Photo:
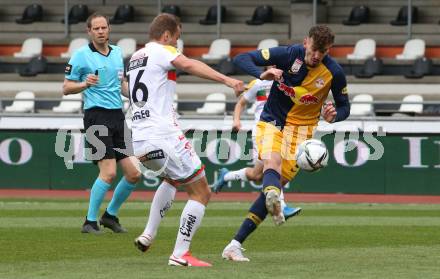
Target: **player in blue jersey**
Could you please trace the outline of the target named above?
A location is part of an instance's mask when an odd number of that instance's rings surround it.
[[[349,116],[350,106],[346,86],[346,78],[342,69],[328,54],[334,42],[334,33],[326,25],[318,25],[311,28],[308,35],[302,44],[271,48],[248,52],[238,55],[233,62],[249,74],[262,80],[274,80],[271,91],[257,125],[257,141],[259,156],[263,161],[263,190],[260,195],[250,208],[249,213],[231,242],[224,249],[222,255],[225,259],[236,261],[250,261],[243,255],[241,245],[265,218],[269,212],[272,216],[275,224],[279,225],[285,222],[285,218],[281,209],[280,196],[281,186],[294,178],[298,171],[294,155],[299,144],[306,139],[311,138],[321,115],[325,121],[331,123],[344,120]],[[326,101],[327,96],[331,89],[335,104]],[[258,66],[276,65],[276,67],[263,71]]]
[[[116,175],[117,162],[122,169],[124,175],[117,185],[109,205],[100,219],[100,224],[116,233],[122,233],[127,231],[120,224],[117,216],[122,203],[129,197],[140,177],[140,173],[135,164],[130,149],[131,145],[125,143],[130,142],[128,130],[122,108],[121,92],[127,95],[129,90],[123,78],[124,67],[121,49],[108,43],[110,29],[108,17],[95,13],[87,19],[87,28],[91,43],[77,50],[69,61],[66,67],[63,91],[65,95],[83,93],[84,105],[84,128],[86,132],[87,145],[91,148],[92,152],[91,160],[99,166],[99,175],[91,189],[89,207],[81,232],[98,234],[103,232],[98,226],[97,217],[99,213],[100,206]]]
[[[255,79],[248,84],[244,93],[240,97],[234,109],[232,131],[239,131],[241,127],[240,117],[242,112],[248,103],[254,103],[255,107],[254,116],[255,120],[255,124],[252,130],[252,153],[254,166],[231,171],[226,168],[219,169],[217,179],[211,186],[215,193],[220,192],[225,185],[230,181],[235,181],[239,180],[244,181],[254,181],[260,184],[263,176],[263,162],[258,157],[258,153],[256,141],[256,124],[259,120],[265,104],[270,93],[273,82],[272,80],[263,80]],[[281,191],[280,196],[282,210],[286,220],[299,214],[303,210],[299,207],[290,207],[285,203],[283,191]]]

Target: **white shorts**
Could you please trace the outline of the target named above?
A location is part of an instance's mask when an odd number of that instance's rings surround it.
[[[143,141],[137,141],[133,142],[134,155],[139,159],[146,168],[151,171],[153,176],[157,176],[168,179],[175,186],[189,182],[203,173],[204,167],[200,159],[194,150],[191,144],[183,134],[181,135],[168,137],[163,139],[150,139]]]

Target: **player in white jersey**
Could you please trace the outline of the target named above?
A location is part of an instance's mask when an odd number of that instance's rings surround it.
[[[134,240],[137,248],[144,252],[149,249],[156,235],[161,220],[172,205],[177,187],[184,187],[190,197],[183,210],[174,250],[168,261],[168,265],[183,266],[212,266],[192,256],[189,250],[190,243],[202,220],[206,206],[210,198],[210,190],[204,172],[204,167],[188,141],[178,126],[172,104],[175,91],[176,81],[175,68],[180,69],[200,77],[220,82],[234,89],[237,94],[241,93],[244,89],[243,82],[226,76],[214,70],[202,62],[187,58],[176,49],[177,41],[180,37],[181,27],[178,17],[168,14],[160,14],[151,23],[149,32],[150,42],[143,48],[133,54],[127,68],[127,76],[129,83],[130,99],[132,107],[132,130],[133,146],[135,155],[148,169],[157,173],[163,180],[156,192],[151,205],[148,222],[143,233]]]
[[[241,128],[241,123],[240,118],[243,111],[246,107],[248,103],[255,103],[255,110],[254,114],[255,120],[255,125],[253,125],[252,134],[253,154],[254,166],[244,168],[234,171],[230,171],[226,168],[219,169],[217,180],[213,183],[212,187],[217,194],[229,181],[235,181],[239,180],[261,182],[263,175],[263,162],[258,158],[258,154],[256,140],[256,123],[260,120],[260,116],[269,95],[273,80],[265,80],[255,79],[248,84],[245,91],[241,96],[234,109],[233,122],[232,130],[239,131]],[[280,192],[281,204],[286,220],[301,213],[301,208],[297,207],[290,207],[285,204],[283,191]]]

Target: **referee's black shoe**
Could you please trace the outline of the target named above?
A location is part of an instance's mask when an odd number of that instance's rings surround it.
[[[119,220],[117,217],[110,214],[106,210],[102,216],[100,220],[100,225],[101,225],[112,230],[115,233],[127,233],[128,231],[124,228],[123,228],[119,222]]]
[[[82,233],[100,234],[104,233],[101,231],[98,225],[97,221],[90,221],[86,219],[82,227],[81,232]]]

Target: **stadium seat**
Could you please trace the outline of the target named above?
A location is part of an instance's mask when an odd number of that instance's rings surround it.
[[[197,108],[197,113],[202,114],[222,114],[224,113],[226,108],[226,103],[225,105],[226,98],[225,94],[221,93],[212,93],[207,96],[204,104],[201,108]]]
[[[425,55],[425,41],[421,39],[411,39],[406,42],[402,53],[396,55],[396,59],[401,60],[414,60],[418,58],[426,56]]]
[[[43,15],[43,8],[41,5],[37,4],[34,3],[34,4],[27,6],[23,12],[22,17],[18,19],[16,19],[16,23],[21,24],[28,24],[32,23],[36,21],[42,21]]]
[[[22,91],[17,93],[12,104],[13,105],[7,106],[5,108],[5,112],[15,112],[19,113],[26,112],[33,112],[34,108],[34,102],[35,96],[33,92],[27,91]]]
[[[351,103],[350,116],[372,116],[374,115],[374,111],[372,101],[373,103],[373,98],[371,95],[367,94],[361,94],[354,96],[354,97]]]
[[[77,93],[79,94],[75,94],[63,95],[62,99],[59,105],[52,108],[52,111],[58,113],[76,113],[81,112],[82,104],[82,93]]]
[[[270,39],[264,39],[259,42],[257,48],[258,50],[265,49],[266,49],[279,46],[279,44],[278,40],[269,38]]]
[[[399,10],[398,14],[395,20],[393,20],[389,23],[392,25],[398,26],[407,25],[408,19],[408,7],[406,6],[402,6]],[[411,21],[412,23],[416,23],[418,20],[418,8],[414,6],[412,6],[411,9],[411,16],[412,20]]]
[[[64,58],[69,58],[72,56],[73,52],[85,45],[86,45],[89,43],[88,39],[84,38],[76,38],[72,40],[71,39],[67,52],[61,53],[61,57]]]
[[[205,19],[200,20],[199,23],[203,25],[213,25],[217,23],[217,5],[214,5],[209,8],[207,13]],[[226,7],[222,5],[221,8],[221,15],[220,20],[222,23],[225,22],[226,14]]]
[[[357,6],[353,7],[347,20],[343,20],[342,23],[345,25],[359,25],[362,23],[367,23],[369,19],[369,7],[364,5],[359,5],[361,6]]]
[[[261,25],[265,23],[272,22],[273,16],[273,10],[271,6],[269,5],[262,5],[264,6],[259,6],[255,9],[252,17],[250,20],[246,20],[246,24],[251,25]]]
[[[87,18],[88,18],[89,14],[88,6],[83,4],[79,4],[72,6],[69,12],[68,17],[68,23],[71,24],[76,24],[80,22],[86,22]],[[62,19],[62,23],[64,23],[64,19]]]
[[[374,57],[366,60],[364,64],[362,69],[354,75],[358,78],[371,78],[375,75],[378,75],[382,73],[383,67],[383,63],[381,59]]]
[[[402,103],[399,108],[398,113],[395,113],[391,116],[401,116],[408,115],[421,114],[423,111],[423,97],[420,95],[408,95],[403,98]]]
[[[204,54],[202,54],[202,59],[209,61],[210,60],[217,60],[229,57],[231,49],[231,43],[229,39],[216,39],[210,45],[208,53]]]
[[[376,48],[376,41],[373,39],[366,38],[368,39],[362,39],[356,42],[353,53],[351,53],[347,55],[347,59],[354,60],[362,60],[374,57],[375,56]]]
[[[33,57],[25,66],[20,68],[19,71],[19,75],[22,76],[28,77],[35,76],[41,73],[45,73],[47,70],[47,60],[44,56],[40,55]]]
[[[21,51],[19,52],[14,53],[13,56],[19,58],[30,58],[39,55],[41,55],[43,46],[43,42],[42,39],[38,38],[27,38],[23,43],[21,49]]]
[[[183,53],[184,47],[184,41],[182,39],[178,39],[177,42],[177,49],[181,52],[179,53]]]
[[[135,13],[134,8],[132,5],[126,4],[124,4],[119,6],[115,12],[114,16],[110,19],[110,23],[113,24],[122,24],[126,22],[129,22],[134,21],[134,17]]]
[[[123,59],[125,59],[129,57],[135,52],[137,47],[136,42],[136,40],[132,38],[122,38],[117,42],[117,46],[118,46],[121,48]]]
[[[426,75],[430,75],[432,72],[433,65],[432,60],[425,57],[423,57],[415,60],[411,70],[406,74],[405,75],[406,78],[421,78]]]
[[[180,18],[181,16],[180,7],[176,5],[165,5],[162,9],[162,13],[167,13],[172,14]]]
[[[424,110],[423,113],[423,115],[430,116],[439,116],[440,114],[440,105],[427,105]]]

